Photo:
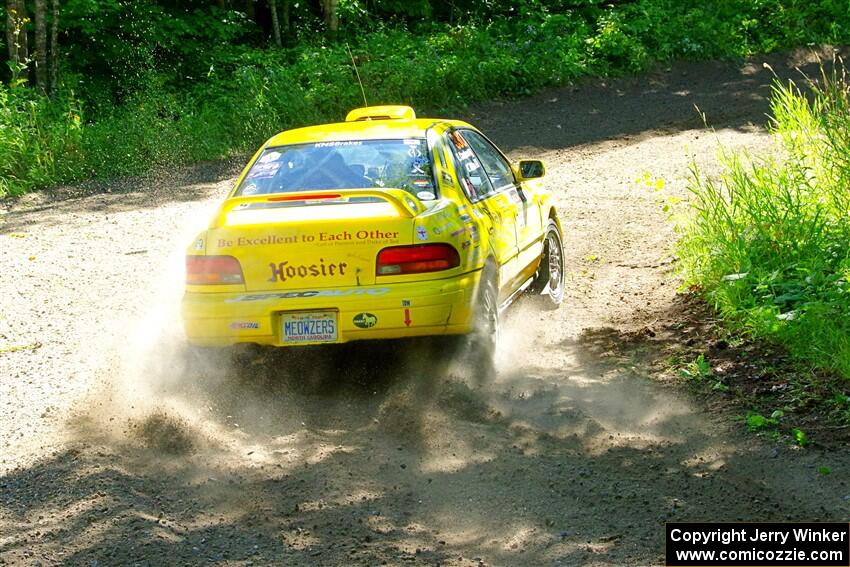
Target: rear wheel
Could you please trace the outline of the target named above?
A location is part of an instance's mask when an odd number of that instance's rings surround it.
[[[534,280],[529,288],[530,293],[541,296],[544,301],[544,306],[553,309],[557,308],[563,300],[564,290],[564,271],[563,248],[561,233],[556,222],[549,218],[545,234],[543,254]]]
[[[479,286],[474,315],[475,328],[466,338],[465,358],[469,367],[469,373],[473,380],[479,384],[483,383],[495,374],[494,358],[499,334],[498,290],[495,279],[495,269],[485,269]]]

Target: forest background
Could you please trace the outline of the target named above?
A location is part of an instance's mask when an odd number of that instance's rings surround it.
[[[409,103],[422,113],[453,112],[475,101],[526,95],[545,87],[565,85],[585,77],[634,73],[668,60],[732,58],[808,44],[846,44],[850,38],[850,4],[845,0],[703,0],[644,0],[601,2],[594,0],[452,0],[7,0],[0,13],[6,27],[0,65],[0,196],[20,194],[54,184],[140,173],[249,152],[274,132],[299,125],[340,119],[348,109],[363,104],[352,61],[357,63],[370,103]]]

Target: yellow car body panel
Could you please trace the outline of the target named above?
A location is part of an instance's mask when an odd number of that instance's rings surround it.
[[[485,264],[490,261],[497,270],[499,297],[504,301],[515,295],[536,272],[541,257],[546,219],[553,214],[548,197],[538,180],[523,181],[479,198],[470,199],[471,187],[457,158],[465,151],[453,131],[478,132],[470,125],[457,121],[409,118],[413,111],[403,107],[384,107],[402,117],[370,121],[368,108],[351,112],[355,121],[296,129],[275,135],[255,154],[206,228],[187,249],[187,261],[208,258],[238,261],[241,278],[211,284],[194,281],[187,283],[182,308],[185,333],[191,343],[210,347],[249,343],[280,346],[465,333],[472,332],[475,300]],[[324,148],[336,145],[367,143],[371,141],[405,141],[414,156],[417,140],[428,145],[431,178],[417,181],[430,190],[417,192],[385,187],[314,189],[246,195],[246,175],[264,168],[263,155],[276,159],[289,148]],[[386,247],[420,247],[428,245],[450,246],[457,252],[457,266],[423,273],[378,273],[377,256]],[[293,329],[312,329],[303,334]]]

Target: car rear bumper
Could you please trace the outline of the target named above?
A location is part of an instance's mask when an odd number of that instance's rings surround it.
[[[188,291],[182,300],[182,314],[185,333],[190,343],[202,346],[226,346],[242,343],[251,343],[279,346],[296,346],[282,340],[282,314],[309,311],[333,311],[337,313],[337,343],[359,340],[400,338],[422,336],[465,334],[472,330],[472,307],[481,272],[477,271],[453,278],[420,282],[331,289],[311,289],[271,292],[201,293]],[[355,318],[363,313],[372,325],[366,329],[355,324]]]

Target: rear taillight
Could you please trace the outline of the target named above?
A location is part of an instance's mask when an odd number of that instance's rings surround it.
[[[237,259],[231,256],[211,256],[191,255],[186,257],[186,283],[192,285],[216,285],[243,284],[244,280],[240,263]]]
[[[459,266],[460,262],[459,254],[455,248],[447,244],[426,244],[422,245],[401,246],[385,248],[378,253],[376,271],[376,275],[393,275],[419,273],[446,270]]]

